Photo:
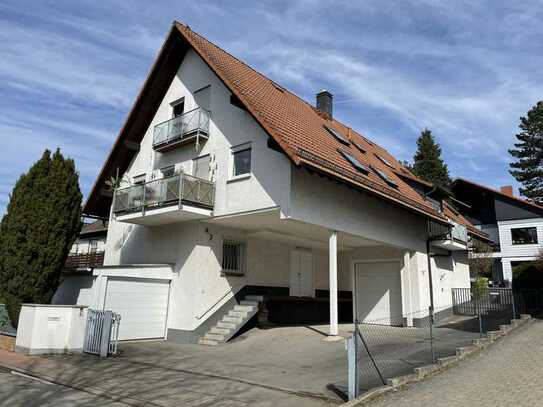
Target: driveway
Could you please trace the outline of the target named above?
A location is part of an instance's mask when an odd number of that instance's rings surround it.
[[[523,327],[506,336],[478,354],[443,373],[388,395],[371,403],[371,407],[406,407],[410,406],[429,407],[467,407],[500,406],[530,407],[542,405],[543,395],[543,387],[540,380],[543,375],[543,320],[532,320]]]
[[[323,406],[340,404],[347,387],[347,361],[344,341],[326,342],[328,325],[316,326],[279,327],[265,330],[253,329],[225,345],[214,347],[164,342],[142,342],[122,343],[120,357],[103,359],[88,355],[55,356],[25,359],[16,354],[7,355],[15,365],[49,380],[79,388],[95,390],[101,394],[125,401],[166,406],[232,406],[236,405],[269,406]],[[410,372],[414,366],[429,363],[431,356],[428,338],[428,329],[363,326],[368,345],[379,367],[387,378]],[[453,354],[456,348],[470,339],[473,333],[439,327],[436,331],[436,347],[441,354]],[[365,370],[362,382],[364,388],[380,385],[379,378],[366,354],[362,362]],[[340,325],[340,334],[346,337],[353,332],[353,324]]]

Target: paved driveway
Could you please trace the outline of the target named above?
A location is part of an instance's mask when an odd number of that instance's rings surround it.
[[[79,388],[97,389],[98,393],[129,401],[166,406],[301,406],[313,407],[336,405],[342,402],[341,393],[347,390],[347,363],[344,341],[325,342],[327,326],[304,327],[284,327],[265,330],[254,329],[225,345],[214,347],[164,342],[138,342],[121,344],[122,354],[116,358],[101,359],[87,355],[57,356],[16,360],[17,355],[8,355],[14,363],[47,379]],[[430,353],[427,329],[368,326],[368,343],[380,366],[388,377],[409,372],[416,365],[429,363]],[[438,334],[438,350],[453,354],[457,345],[473,334],[457,330],[439,329]],[[366,355],[362,365],[367,368],[362,384],[367,388],[380,384],[374,369]],[[354,328],[351,324],[340,325],[340,335],[349,336]]]
[[[533,407],[543,405],[543,320],[533,320],[523,327],[507,336],[475,356],[462,362],[457,366],[443,373],[386,396],[372,403],[371,407],[406,407],[410,406],[433,407],[469,407],[498,406]]]

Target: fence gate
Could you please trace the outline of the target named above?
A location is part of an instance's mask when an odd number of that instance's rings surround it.
[[[87,321],[84,340],[83,351],[87,353],[95,354],[101,357],[106,357],[110,354],[117,355],[118,347],[118,340],[120,319],[120,315],[111,311],[97,310],[89,309],[87,315]]]

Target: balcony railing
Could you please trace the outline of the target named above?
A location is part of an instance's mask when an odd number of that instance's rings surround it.
[[[207,209],[212,209],[214,204],[214,183],[210,181],[202,179],[186,174],[180,174],[169,177],[152,181],[142,184],[116,190],[114,196],[114,213],[125,213],[137,211],[142,211],[148,208],[178,204],[189,204]]]
[[[165,148],[174,144],[177,144],[194,137],[207,137],[209,129],[210,113],[207,109],[197,108],[155,126],[153,136],[153,149],[160,149]]]
[[[455,223],[452,228],[451,231],[451,235],[452,239],[459,242],[466,243],[468,242],[468,234],[466,226],[461,224]]]
[[[85,269],[103,266],[104,254],[103,250],[98,252],[91,252],[84,254],[69,254],[66,260],[64,269],[68,270]]]

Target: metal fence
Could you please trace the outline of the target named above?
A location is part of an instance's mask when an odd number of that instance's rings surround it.
[[[83,351],[87,353],[95,354],[105,358],[109,355],[116,355],[118,352],[118,342],[120,321],[121,319],[120,315],[111,311],[107,311],[89,309],[87,315],[87,321],[85,333]]]

